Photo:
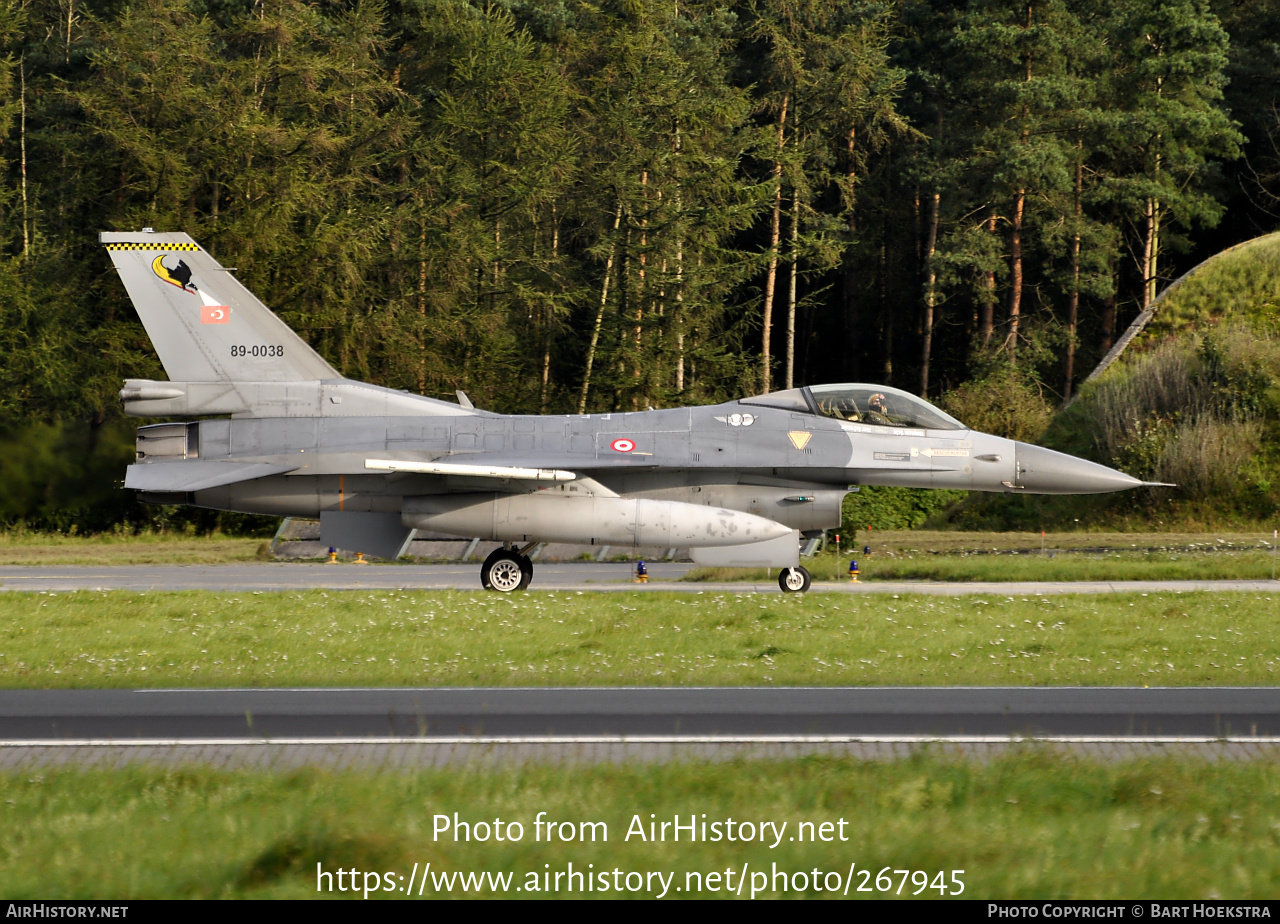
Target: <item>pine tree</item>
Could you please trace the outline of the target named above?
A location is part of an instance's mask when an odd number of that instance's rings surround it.
[[[1162,277],[1159,267],[1161,252],[1170,245],[1181,246],[1176,233],[1198,222],[1211,226],[1220,219],[1223,210],[1209,190],[1216,159],[1236,158],[1243,138],[1222,105],[1228,38],[1206,3],[1195,0],[1176,0],[1170,3],[1147,0],[1128,0],[1114,7],[1110,39],[1113,56],[1108,73],[1106,121],[1099,142],[1113,172],[1107,184],[1112,198],[1127,215],[1133,232],[1140,283],[1138,303],[1144,309],[1153,301]]]
[[[1063,131],[1063,115],[1072,109],[1076,90],[1068,68],[1068,57],[1078,25],[1070,10],[1058,0],[1015,2],[992,0],[971,5],[957,33],[956,48],[962,55],[975,91],[969,100],[984,107],[974,143],[974,167],[990,177],[990,204],[1008,231],[1008,264],[1007,331],[1003,342],[1011,362],[1016,359],[1023,319],[1027,269],[1025,257],[1029,229],[1035,226],[1039,205],[1071,188],[1071,145]]]

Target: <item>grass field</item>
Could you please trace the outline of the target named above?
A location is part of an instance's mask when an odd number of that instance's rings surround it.
[[[850,559],[858,560],[861,580],[1008,581],[1214,580],[1271,578],[1277,564],[1270,534],[1129,533],[1005,533],[918,530],[910,531],[860,532],[844,540],[839,557],[830,543],[825,551],[802,562],[817,581],[847,580]],[[685,581],[759,581],[769,579],[765,569],[703,569],[691,570]]]
[[[1274,323],[1280,295],[1280,234],[1274,233],[1251,240],[1217,256],[1170,292],[1136,343],[1140,347],[1186,329],[1203,328],[1227,315],[1247,318],[1265,325]]]
[[[894,531],[864,530],[842,537],[842,557],[848,559],[851,549],[860,550],[868,544],[876,554],[976,554],[1000,551],[1039,552],[1042,546],[1050,552],[1147,551],[1171,554],[1214,551],[1240,551],[1269,549],[1273,538],[1270,531],[1249,533],[1229,532],[1192,533],[1184,532],[1048,532],[1042,536],[1040,532],[999,532],[919,529]]]
[[[103,535],[84,537],[29,533],[0,533],[0,565],[98,565],[167,564],[212,564],[250,561],[263,557],[265,540],[252,538],[202,537],[157,533],[125,536]]]
[[[1270,898],[1280,890],[1280,766],[1270,762],[1145,761],[1103,765],[1054,756],[1030,746],[988,763],[956,762],[929,756],[891,763],[812,758],[789,761],[562,767],[552,765],[397,773],[303,771],[287,774],[181,769],[69,770],[0,774],[0,878],[7,898],[315,897],[316,865],[392,875],[391,885],[404,889],[415,863],[439,873],[510,873],[514,897],[529,897],[530,873],[585,871],[663,873],[673,897],[696,882],[685,874],[718,872],[767,871],[854,874],[848,897],[877,897],[875,877],[882,869],[919,871],[932,883],[939,871],[963,870],[964,898]],[[768,842],[702,842],[651,842],[625,836],[636,814],[646,824],[704,813],[707,821],[773,822]],[[433,837],[434,814],[467,821],[521,822],[522,839],[467,843]],[[534,822],[539,811],[558,822],[573,821],[575,842],[534,842]],[[790,841],[801,822],[830,822],[831,842]],[[756,897],[824,897],[807,877]],[[605,822],[609,841],[580,842],[577,822]],[[476,894],[455,881],[452,893],[429,876],[424,896]],[[920,880],[889,873],[891,893],[905,877],[904,897],[920,888]],[[748,875],[742,897],[767,880]],[[927,884],[919,896],[938,897]]]
[[[386,591],[263,593],[81,591],[3,594],[6,618],[0,625],[0,685],[5,688],[336,685],[712,685],[1039,684],[1126,685],[1275,684],[1280,655],[1275,623],[1279,593],[1222,593],[940,597],[907,595],[867,597],[754,595],[712,591],[701,594],[534,592],[510,596],[472,592]]]
[[[924,553],[901,552],[892,555],[847,554],[836,560],[832,555],[816,555],[801,562],[816,581],[847,580],[850,559],[858,561],[861,580],[920,580],[949,582],[1054,581],[1203,580],[1271,579],[1273,573],[1280,574],[1273,553],[1253,550],[1191,552],[1135,551],[1028,553],[1004,554],[992,552]],[[777,569],[697,568],[689,572],[682,580],[700,582],[744,581],[759,582],[776,578]]]

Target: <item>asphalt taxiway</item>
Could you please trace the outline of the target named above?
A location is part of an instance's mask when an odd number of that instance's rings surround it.
[[[736,687],[616,688],[560,688],[0,690],[0,741],[115,740],[208,740],[491,739],[671,737],[947,737],[951,736],[1280,738],[1280,688],[939,687],[783,688]]]
[[[0,590],[21,591],[120,590],[146,591],[183,590],[257,591],[435,589],[480,590],[479,567],[473,564],[380,565],[289,563],[249,563],[216,565],[44,566],[0,566]],[[1138,592],[1280,592],[1280,581],[1256,580],[1006,582],[843,581],[813,583],[811,592],[838,593],[966,595],[977,594],[1031,595],[1040,594]],[[781,593],[776,582],[680,582],[693,564],[660,562],[649,565],[650,582],[635,584],[631,563],[566,562],[537,565],[532,590],[565,591],[639,591]]]
[[[1032,739],[1045,746],[1102,759],[1125,759],[1162,753],[1190,754],[1208,759],[1280,759],[1280,688],[667,688],[134,690],[0,690],[0,768],[147,763],[283,768],[305,765],[405,767],[533,761],[574,762],[795,757],[807,753],[894,760],[928,747],[982,760]],[[265,564],[0,567],[0,589],[15,591],[136,590],[302,591],[309,590],[459,589],[480,592],[475,565],[338,566]],[[816,592],[891,594],[995,594],[1013,596],[1068,593],[1280,591],[1280,581],[974,582],[878,582],[814,584]],[[691,565],[662,562],[651,566],[651,583],[633,584],[630,564],[582,562],[540,565],[535,588],[558,592],[643,590],[684,592],[778,593],[777,584],[678,582]]]

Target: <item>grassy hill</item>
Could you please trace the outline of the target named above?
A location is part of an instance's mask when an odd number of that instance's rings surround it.
[[[1229,525],[1269,527],[1280,521],[1280,232],[1240,244],[1202,263],[1163,292],[1148,323],[1109,367],[1082,388],[1078,400],[1051,420],[1039,443],[1115,467],[1146,480],[1175,483],[1177,488],[1144,489],[1117,495],[1069,498],[971,498],[949,516],[952,525],[1031,529],[1078,526],[1215,528]]]
[[[1236,319],[1270,329],[1274,333],[1280,320],[1280,231],[1247,241],[1218,254],[1198,266],[1172,285],[1162,296],[1156,313],[1130,348],[1130,353],[1165,338],[1196,330],[1226,319]]]

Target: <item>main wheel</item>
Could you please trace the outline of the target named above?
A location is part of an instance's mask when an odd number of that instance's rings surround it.
[[[528,556],[520,555],[518,556],[522,577],[518,589],[523,590],[527,589],[532,579],[534,568],[532,560]]]
[[[782,569],[779,576],[779,585],[782,591],[788,593],[805,592],[811,587],[811,577],[808,571],[801,565],[794,568]]]
[[[532,574],[532,567],[530,563],[527,577],[521,562],[522,557],[511,551],[503,549],[497,549],[488,556],[482,566],[481,573],[482,584],[485,589],[508,593],[527,586]]]

